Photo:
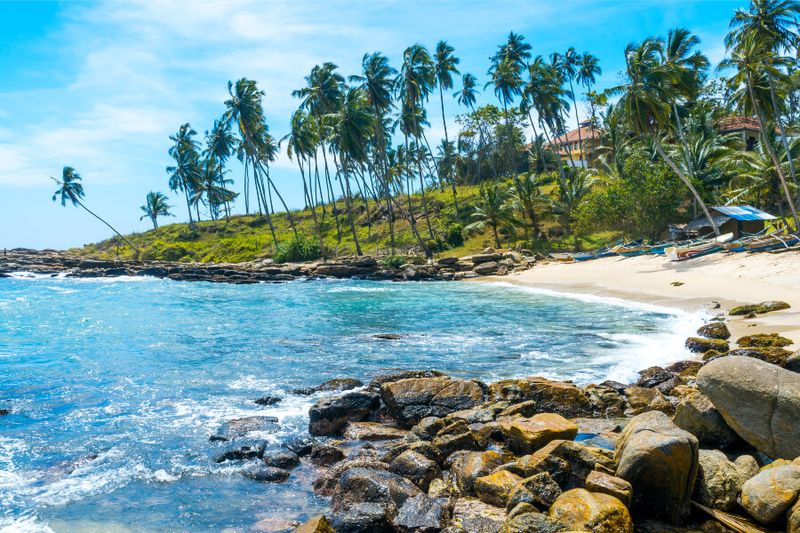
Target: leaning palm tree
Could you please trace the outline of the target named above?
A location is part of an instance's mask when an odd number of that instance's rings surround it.
[[[158,228],[157,220],[159,216],[174,216],[170,211],[171,206],[167,204],[168,197],[160,192],[154,192],[152,191],[147,194],[145,204],[139,207],[145,214],[139,219],[149,218],[153,225],[154,229]]]
[[[454,48],[445,41],[442,40],[437,43],[434,55],[436,81],[439,89],[441,111],[445,140],[445,147],[450,145],[445,115],[444,98],[444,90],[451,90],[453,87],[453,75],[460,74],[457,66],[460,61],[454,54]],[[452,170],[452,165],[446,165],[445,168],[446,173],[450,178],[455,210],[458,216],[458,203],[455,176]]]
[[[592,98],[592,88],[596,82],[596,76],[602,75],[602,70],[599,64],[599,59],[595,56],[588,52],[584,52],[581,56],[576,74],[576,80],[584,86],[589,103],[591,116],[590,127],[593,137],[596,118],[596,99]]]
[[[105,220],[89,209],[86,206],[82,201],[85,195],[83,187],[80,182],[82,178],[73,167],[65,166],[62,171],[62,176],[60,180],[52,177],[51,178],[58,186],[52,197],[52,201],[60,200],[61,205],[65,207],[68,200],[74,206],[78,206],[82,208],[109,228],[127,244],[138,253],[139,249],[135,246],[119,232]]]
[[[581,161],[584,161],[583,144],[582,134],[580,128],[580,120],[577,105],[577,101],[573,81],[579,73],[582,58],[573,47],[569,47],[564,54],[553,54],[553,63],[560,71],[569,84],[571,98],[575,115],[578,137],[579,156]]]
[[[170,137],[174,144],[168,151],[169,155],[175,160],[175,165],[165,168],[169,176],[169,188],[175,192],[180,191],[184,193],[189,217],[189,225],[193,224],[191,204],[191,199],[197,188],[200,180],[199,167],[199,146],[195,138],[196,132],[188,122],[180,126],[178,132]]]
[[[464,228],[467,232],[476,231],[483,231],[487,225],[491,228],[497,249],[502,247],[498,231],[500,227],[515,225],[519,223],[514,217],[515,207],[512,201],[512,197],[507,187],[499,183],[482,184],[477,198],[472,216],[473,222]]]

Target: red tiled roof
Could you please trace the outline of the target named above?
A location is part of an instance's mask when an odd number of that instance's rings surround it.
[[[718,127],[720,132],[722,133],[741,130],[749,130],[758,131],[760,127],[760,122],[756,117],[738,116],[730,116],[722,118],[718,122]]]
[[[602,134],[602,129],[588,125],[586,126],[582,126],[554,139],[552,144],[563,144],[580,141],[578,133],[580,130],[580,139],[584,140],[599,139]]]

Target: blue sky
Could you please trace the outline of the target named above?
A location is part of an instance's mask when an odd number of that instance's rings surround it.
[[[317,62],[334,61],[345,74],[357,73],[364,52],[383,51],[396,66],[405,47],[418,41],[432,48],[439,39],[447,39],[456,49],[462,72],[472,72],[483,84],[490,56],[511,30],[524,34],[538,55],[573,47],[599,56],[604,73],[597,82],[600,89],[617,83],[624,64],[623,46],[649,35],[665,35],[671,27],[684,26],[701,36],[703,50],[715,63],[723,57],[722,39],[734,9],[745,6],[746,0],[686,0],[432,1],[291,1],[233,0],[181,2],[168,0],[117,2],[14,2],[0,1],[0,247],[70,247],[109,237],[108,229],[78,208],[62,208],[50,200],[54,186],[48,176],[59,176],[63,165],[74,166],[84,178],[87,205],[125,233],[149,228],[138,209],[150,189],[169,193],[178,221],[186,220],[185,208],[167,186],[168,136],[187,120],[202,134],[223,111],[227,82],[244,76],[257,80],[266,93],[265,108],[271,130],[278,138],[286,133],[289,117],[298,104],[289,93],[303,85],[303,77]],[[295,164],[282,155],[272,172],[291,206],[300,206],[303,194]],[[438,111],[431,108],[432,142],[442,132]],[[449,125],[458,111],[455,101],[446,101]],[[241,187],[241,168],[234,161],[231,175]],[[493,100],[489,92],[481,96],[481,103]]]

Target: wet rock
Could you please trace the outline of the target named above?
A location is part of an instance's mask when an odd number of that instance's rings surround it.
[[[9,409],[4,408],[0,409],[0,416],[4,416],[8,415],[12,413],[12,410],[10,409]]]
[[[593,493],[581,488],[576,488],[561,494],[549,511],[548,516],[573,531],[590,531],[594,533],[633,533],[633,524],[628,510],[622,502],[610,495],[599,493]]]
[[[497,467],[506,462],[506,457],[498,452],[493,450],[488,450],[483,452],[471,451],[457,452],[450,457],[446,464],[449,468],[459,489],[465,493],[471,493],[474,489],[474,483],[477,478],[488,475]]]
[[[727,424],[720,413],[703,393],[697,391],[684,396],[676,408],[673,420],[677,426],[694,435],[702,446],[713,448],[727,446],[735,443],[739,440],[737,435]]]
[[[622,417],[628,406],[625,398],[620,390],[604,385],[599,385],[591,384],[584,389],[587,396],[593,409],[598,415],[608,417]]]
[[[451,525],[470,533],[497,533],[502,528],[505,518],[505,510],[498,507],[490,505],[473,498],[459,498],[455,503],[453,508]]]
[[[800,492],[800,466],[792,465],[787,465],[767,469],[743,483],[741,491],[741,505],[753,518],[764,524],[772,523],[792,507],[797,500]]]
[[[564,530],[563,526],[554,521],[544,514],[537,512],[519,512],[515,514],[509,514],[500,531],[502,533],[556,533]]]
[[[319,392],[334,392],[351,390],[364,385],[364,383],[357,379],[351,378],[336,378],[324,382],[317,386],[292,390],[293,394],[302,395],[310,395]]]
[[[506,502],[506,506],[507,510],[511,510],[521,503],[525,503],[534,506],[536,510],[547,511],[562,492],[558,484],[548,472],[540,472],[521,481],[517,486],[513,488]]]
[[[769,334],[757,334],[745,336],[740,338],[736,341],[739,346],[746,347],[776,347],[781,348],[793,344],[792,340],[781,336],[776,333],[771,333]]]
[[[616,476],[629,481],[633,488],[632,512],[663,519],[678,524],[689,512],[689,502],[697,475],[698,463],[698,441],[693,435],[679,428],[663,413],[654,411],[639,415],[628,423],[621,436],[615,456],[617,464]]]
[[[257,439],[252,439],[245,442],[238,442],[230,446],[215,457],[215,462],[220,463],[227,461],[238,460],[244,460],[262,457],[267,443],[265,440]]]
[[[313,482],[313,488],[316,493],[323,496],[331,496],[336,488],[341,477],[348,471],[355,468],[364,468],[374,470],[388,470],[388,465],[373,458],[362,458],[347,459],[337,463],[319,475]]]
[[[635,385],[639,387],[651,388],[675,378],[675,374],[655,365],[639,372],[640,377],[637,381]]]
[[[446,457],[458,450],[475,450],[480,448],[478,441],[468,425],[462,420],[458,420],[441,429],[433,439],[432,444],[441,451],[442,455]]]
[[[793,354],[786,358],[782,366],[787,370],[789,370],[793,372],[800,373],[800,351],[793,352]]]
[[[320,466],[328,466],[343,460],[345,456],[344,452],[339,448],[335,446],[324,444],[315,444],[312,448],[310,453],[309,460],[313,463]]]
[[[423,441],[415,442],[401,442],[389,448],[382,458],[382,461],[389,463],[405,451],[410,450],[420,454],[438,464],[442,462],[444,458],[442,451],[429,442]]]
[[[436,478],[441,476],[441,472],[436,462],[419,453],[412,450],[406,450],[394,459],[389,466],[389,471],[402,476],[412,481],[423,491],[427,491],[431,481]]]
[[[333,514],[332,524],[336,533],[358,533],[391,531],[391,525],[389,515],[386,504],[375,502],[365,502],[361,503],[355,503],[337,510]]]
[[[717,339],[726,340],[730,338],[731,334],[727,326],[724,322],[711,322],[702,326],[697,330],[697,334],[701,337],[712,339]]]
[[[296,529],[295,528],[294,533],[336,533],[331,524],[326,517],[322,515],[313,517],[302,524]]]
[[[751,357],[757,359],[779,366],[784,367],[787,363],[789,359],[793,354],[789,351],[782,348],[774,347],[747,347],[743,348],[738,348],[730,351],[725,355],[730,356],[736,356]]]
[[[444,419],[437,417],[425,417],[418,422],[410,431],[422,439],[427,440],[432,440],[440,430],[444,428],[445,424]]]
[[[563,440],[555,440],[528,456],[522,457],[501,467],[526,478],[542,472],[548,472],[563,490],[584,486],[587,477],[591,471],[601,466],[610,469],[614,467],[613,452],[590,446],[586,446],[576,442]]]
[[[607,494],[616,498],[622,502],[627,508],[631,505],[633,490],[631,484],[627,481],[621,478],[605,473],[596,471],[592,471],[586,478],[586,489],[592,492]]]
[[[239,438],[254,432],[267,432],[271,433],[279,429],[278,418],[271,416],[253,416],[230,420],[219,429],[217,433],[208,438],[211,441],[219,441],[223,442]]]
[[[518,485],[522,478],[506,470],[498,470],[493,473],[476,479],[474,485],[475,492],[479,499],[484,502],[493,505],[505,507],[509,496],[513,489]]]
[[[434,532],[439,531],[445,527],[449,517],[449,513],[446,507],[439,501],[424,494],[421,494],[407,499],[400,508],[393,522],[395,530],[403,532],[409,531],[420,532]]]
[[[255,400],[254,401],[257,405],[268,406],[274,405],[278,403],[283,399],[279,397],[267,395],[262,397]]]
[[[729,345],[727,341],[720,339],[712,339],[697,337],[689,337],[686,341],[685,346],[690,352],[697,353],[704,353],[713,350],[720,352],[727,352],[729,349]]]
[[[742,438],[758,450],[772,457],[794,458],[800,455],[800,375],[759,360],[747,357],[729,356],[710,362],[698,373],[697,382],[702,392],[707,396],[729,426]]]
[[[285,481],[290,475],[287,470],[280,468],[267,466],[248,468],[242,471],[241,475],[254,481],[265,483],[277,483]]]
[[[383,333],[381,334],[376,334],[372,335],[373,338],[381,340],[398,340],[404,337],[400,334],[387,333]]]
[[[346,427],[343,434],[344,438],[348,440],[373,441],[380,441],[404,438],[408,431],[383,424],[374,422],[349,422]]]
[[[743,481],[735,465],[727,459],[724,453],[717,450],[699,450],[699,468],[693,496],[694,500],[701,504],[711,508],[727,511],[732,510],[736,504]]]
[[[589,416],[593,414],[592,404],[585,392],[573,384],[566,382],[554,381],[538,377],[530,377],[522,379],[501,380],[492,384],[489,388],[489,395],[493,401],[507,401],[511,403],[518,403],[531,400],[537,403],[538,413],[555,413],[570,418],[574,417]]]
[[[381,385],[381,397],[389,412],[400,424],[408,427],[412,426],[425,417],[434,416],[442,417],[452,412],[477,406],[483,401],[484,391],[482,384],[474,381],[461,380],[442,377],[435,378],[413,378],[394,381]]]
[[[290,469],[299,465],[300,463],[299,457],[294,452],[288,451],[277,451],[273,452],[264,453],[262,458],[264,463],[268,466],[284,469]]]
[[[299,437],[290,440],[280,445],[284,448],[294,453],[300,457],[304,457],[310,454],[316,441],[310,437]]]
[[[319,399],[309,410],[309,432],[313,435],[337,435],[349,421],[363,421],[375,410],[379,407],[380,401],[376,394],[368,392],[351,392],[343,395]]]
[[[557,439],[570,440],[574,439],[577,434],[577,426],[573,423],[559,415],[551,413],[541,413],[530,418],[516,417],[502,418],[498,420],[499,427],[505,436],[511,449],[519,453],[530,453]]]
[[[332,496],[332,507],[334,514],[334,526],[339,532],[338,518],[342,513],[356,504],[364,503],[381,504],[389,521],[395,516],[397,512],[407,500],[423,493],[411,482],[403,477],[388,471],[365,468],[353,468],[348,470],[341,476]]]

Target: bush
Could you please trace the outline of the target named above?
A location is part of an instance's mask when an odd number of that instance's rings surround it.
[[[445,231],[444,239],[447,244],[450,248],[454,248],[459,247],[464,245],[464,239],[462,231],[463,229],[463,225],[453,223],[448,225]]]
[[[311,261],[321,257],[321,248],[317,240],[305,235],[295,235],[290,240],[278,244],[277,250],[273,256],[273,260],[277,263]]]
[[[400,268],[402,265],[407,263],[407,259],[403,256],[396,255],[392,255],[385,258],[382,262],[385,267],[392,268]]]

